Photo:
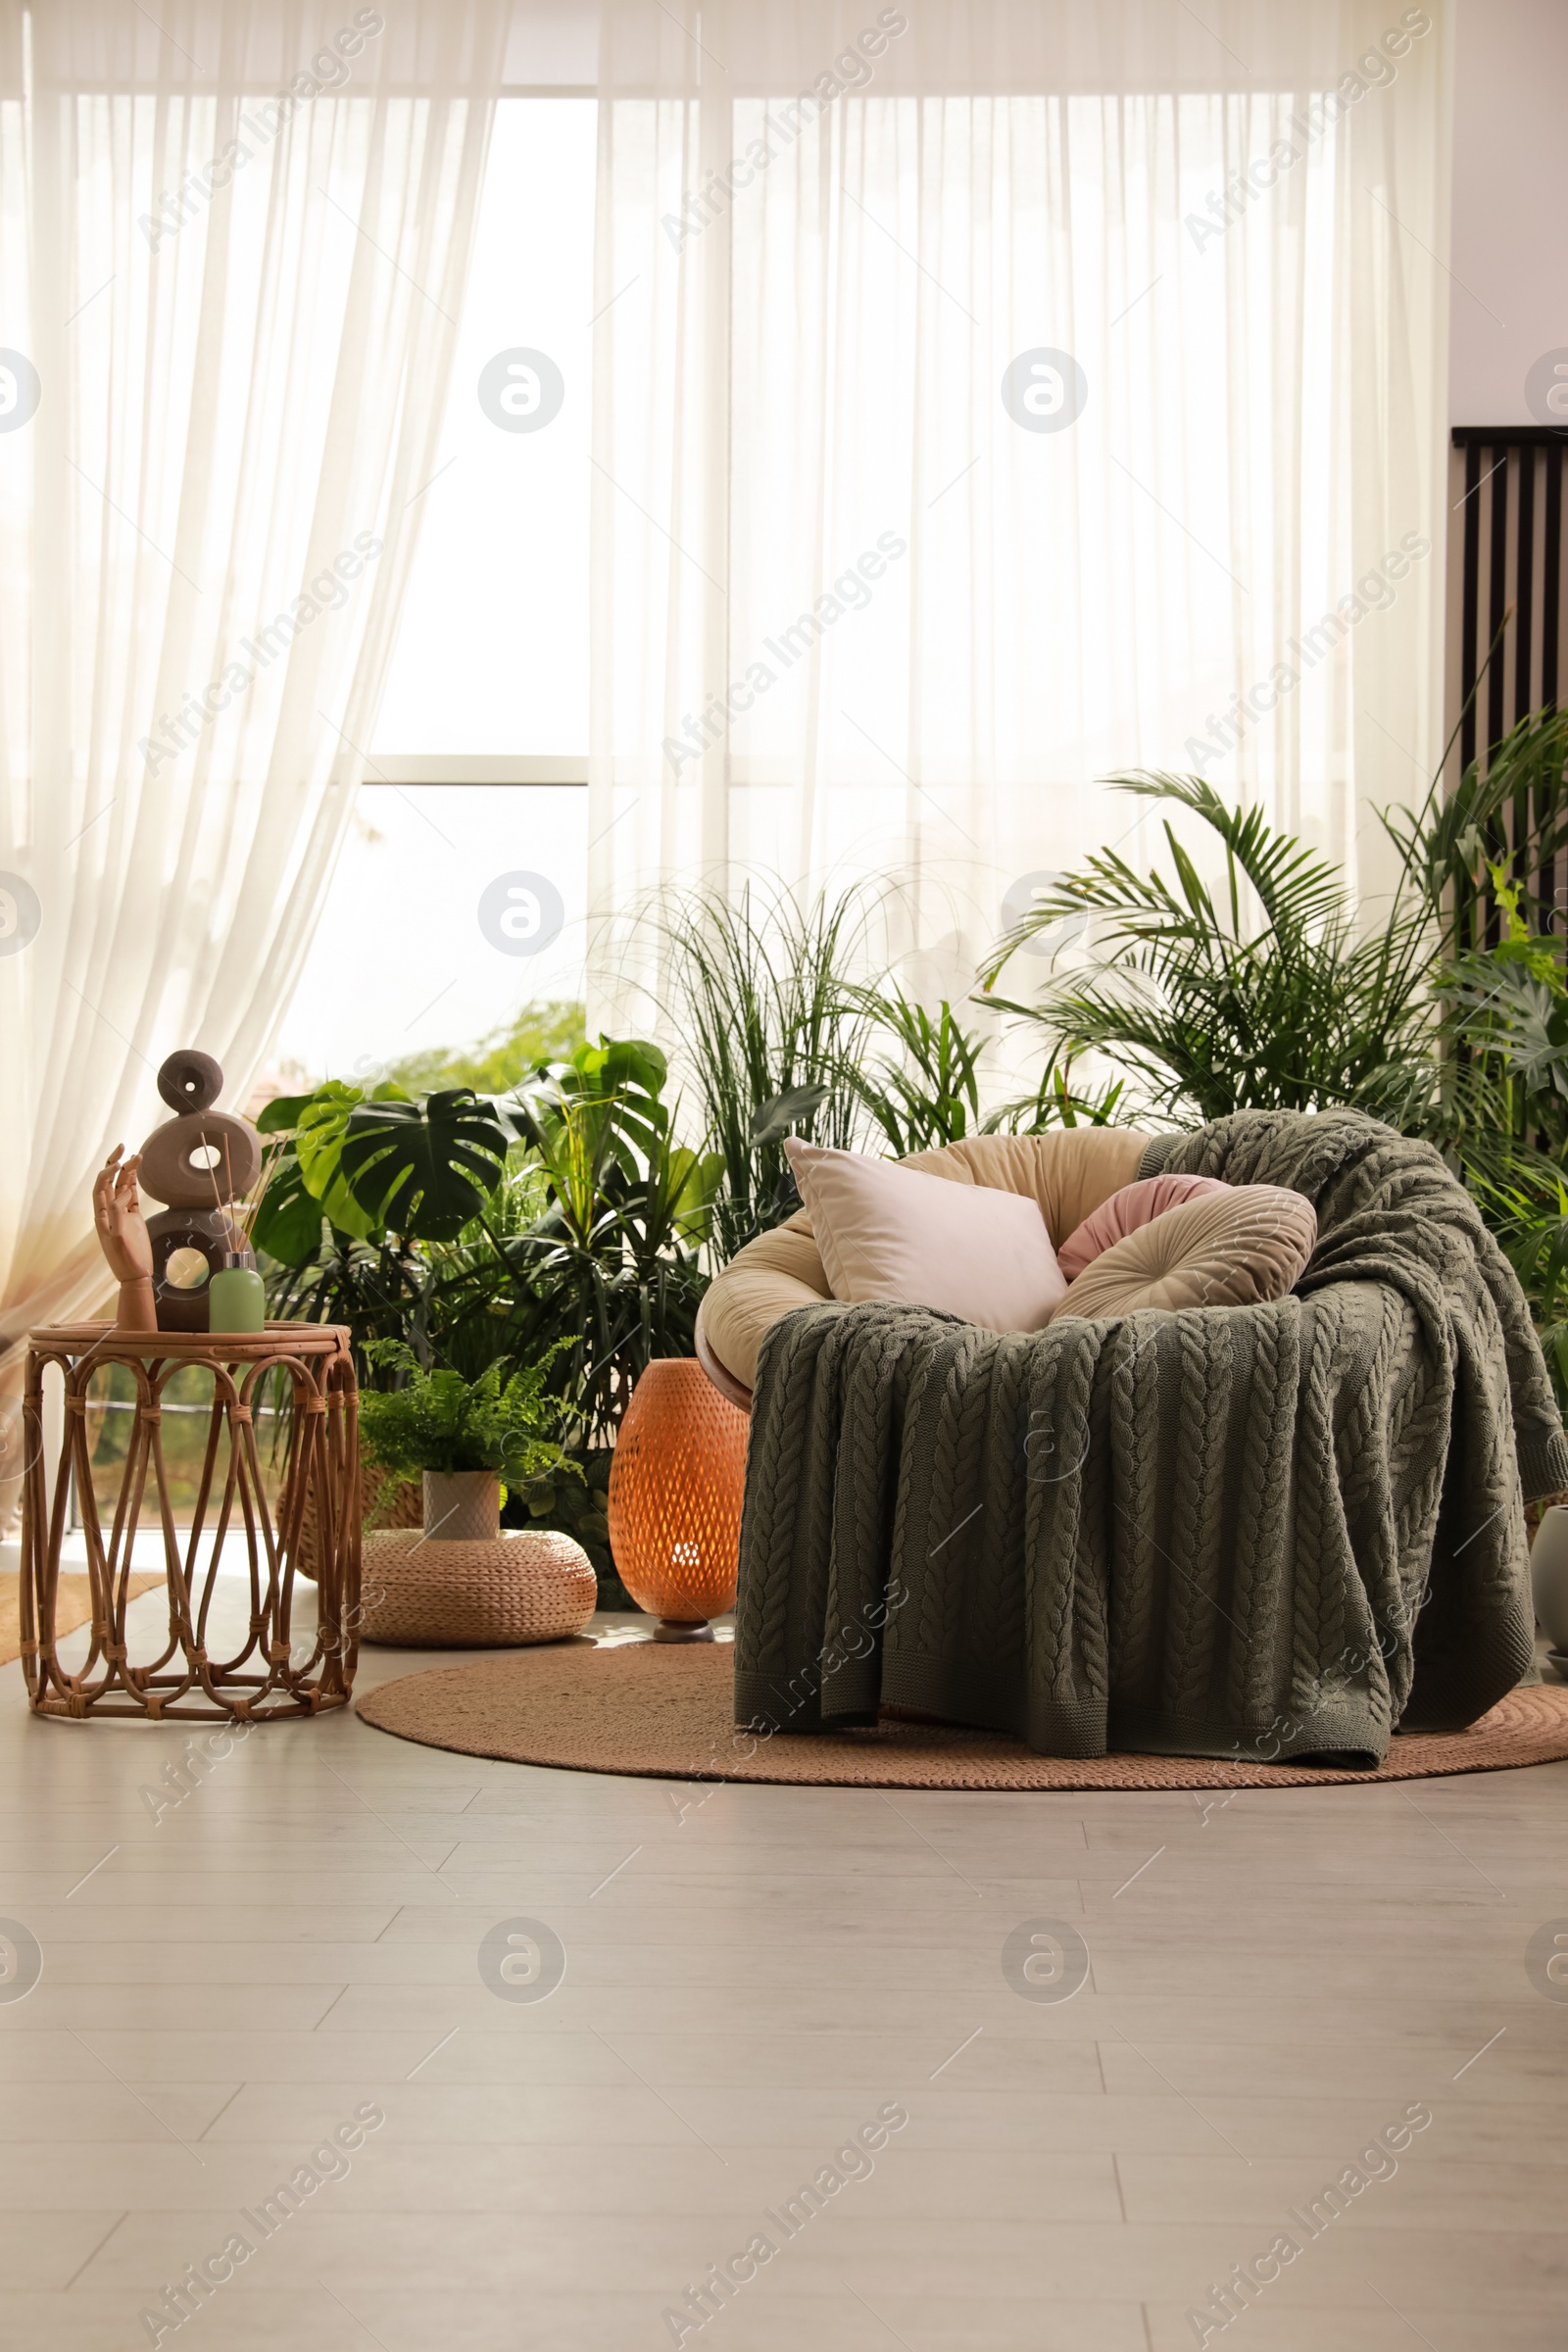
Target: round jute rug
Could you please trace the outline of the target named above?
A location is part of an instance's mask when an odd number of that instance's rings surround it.
[[[731,1720],[733,1650],[729,1645],[596,1644],[585,1639],[396,1679],[364,1695],[357,1710],[367,1723],[413,1741],[487,1757],[608,1774],[804,1785],[1012,1790],[1297,1786],[1398,1780],[1511,1768],[1568,1757],[1568,1686],[1522,1686],[1466,1733],[1396,1737],[1388,1759],[1376,1772],[1114,1753],[1091,1761],[1039,1756],[1008,1737],[888,1717],[875,1728],[825,1735],[781,1734],[768,1739],[736,1730]]]

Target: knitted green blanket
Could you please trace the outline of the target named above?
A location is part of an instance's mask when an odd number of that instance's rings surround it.
[[[1088,1757],[1115,1749],[1229,1758],[1379,1762],[1394,1729],[1449,1730],[1472,1722],[1516,1683],[1533,1655],[1523,1501],[1568,1486],[1568,1446],[1520,1286],[1468,1197],[1435,1152],[1356,1113],[1249,1113],[1151,1143],[1140,1173],[1171,1169],[1295,1188],[1316,1205],[1319,1243],[1297,1293],[1268,1306],[1142,1312],[1096,1323],[1064,1316],[1041,1333],[998,1334],[923,1308],[827,1303],[791,1312],[767,1335],[759,1369],[746,1483],[735,1646],[737,1721],[793,1730],[874,1724],[880,1702],[1020,1736],[1037,1752]]]

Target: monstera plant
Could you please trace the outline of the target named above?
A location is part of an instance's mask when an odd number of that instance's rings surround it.
[[[428,1368],[433,1355],[432,1319],[440,1261],[431,1247],[454,1242],[483,1211],[505,1175],[510,1134],[492,1106],[468,1090],[451,1090],[417,1101],[387,1084],[370,1092],[331,1080],[308,1096],[274,1099],[256,1123],[271,1143],[271,1172],[254,1227],[254,1244],[274,1263],[273,1308],[280,1316],[344,1323],[351,1331],[362,1385],[390,1386],[392,1375],[373,1363],[368,1349],[375,1340],[403,1340]]]
[[[699,1260],[723,1169],[719,1157],[675,1143],[664,1055],[643,1041],[600,1039],[497,1100],[451,1089],[416,1100],[387,1085],[368,1093],[336,1082],[270,1105],[259,1123],[273,1142],[275,1168],[257,1222],[256,1242],[272,1261],[272,1312],[348,1325],[364,1389],[400,1392],[419,1375],[449,1373],[474,1385],[493,1367],[504,1384],[546,1361],[568,1456],[512,1480],[508,1518],[564,1527],[589,1550],[608,1602],[627,1605],[612,1584],[604,1502],[611,1446],[636,1378],[654,1356],[692,1353],[696,1309],[707,1279]]]

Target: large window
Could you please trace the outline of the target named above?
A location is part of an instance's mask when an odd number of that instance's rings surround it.
[[[588,650],[589,360],[591,336],[595,104],[590,98],[506,98],[497,111],[455,375],[437,466],[426,488],[418,551],[358,811],[304,976],[283,1025],[273,1075],[365,1077],[445,1046],[462,1047],[497,1032],[524,1004],[580,998],[584,960]],[[487,889],[501,885],[496,906],[480,906]]]
[[[361,789],[356,826],[343,852],[327,907],[281,1037],[278,1078],[335,1076],[362,1083],[441,1047],[465,1047],[493,1035],[527,1004],[580,997],[582,992],[587,792],[573,785],[389,785],[370,781]]]

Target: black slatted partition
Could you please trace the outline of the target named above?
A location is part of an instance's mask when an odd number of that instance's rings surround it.
[[[1563,492],[1568,431],[1512,427],[1454,427],[1449,554],[1449,653],[1450,725],[1459,718],[1459,764],[1481,760],[1528,713],[1559,703],[1559,680],[1568,679],[1568,649],[1563,642],[1568,601],[1564,593]],[[1542,894],[1555,909],[1554,928],[1568,927],[1568,870],[1541,877]],[[1482,679],[1483,664],[1500,629],[1498,652]]]
[[[1492,641],[1511,609],[1501,653],[1466,715],[1459,745],[1464,764],[1500,739],[1521,715],[1556,702],[1565,660],[1562,529],[1563,472],[1568,434],[1545,428],[1457,427],[1452,436],[1463,472],[1455,495],[1461,519],[1459,700],[1469,699]]]

